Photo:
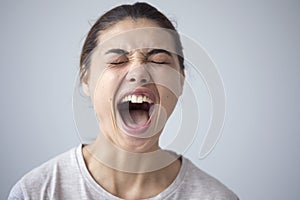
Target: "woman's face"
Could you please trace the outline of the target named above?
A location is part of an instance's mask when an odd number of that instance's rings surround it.
[[[174,109],[178,98],[181,94],[184,77],[179,65],[174,43],[171,34],[158,26],[154,21],[146,19],[125,19],[100,33],[97,46],[91,55],[91,59],[87,83],[83,83],[83,88],[93,101],[95,111],[99,121],[100,130],[111,143],[127,151],[134,152],[148,152],[158,149],[158,139],[167,120]]]

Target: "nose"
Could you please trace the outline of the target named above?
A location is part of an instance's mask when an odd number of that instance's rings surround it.
[[[148,71],[146,69],[144,65],[140,65],[142,66],[136,66],[131,68],[129,72],[128,72],[126,76],[126,80],[131,83],[140,84],[140,83],[144,84],[149,82],[150,80],[150,75]]]

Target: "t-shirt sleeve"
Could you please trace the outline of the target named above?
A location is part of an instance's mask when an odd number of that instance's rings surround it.
[[[21,185],[21,182],[20,181],[16,183],[11,190],[9,196],[8,195],[8,200],[24,200],[24,197]]]

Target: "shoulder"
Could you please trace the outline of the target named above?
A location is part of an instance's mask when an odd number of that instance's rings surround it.
[[[75,175],[80,173],[80,168],[78,164],[77,157],[78,151],[81,146],[80,147],[74,148],[55,157],[46,162],[32,170],[23,176],[12,189],[10,195],[10,199],[17,199],[29,198],[34,197],[30,194],[37,194],[35,195],[41,194],[46,195],[52,192],[50,190],[55,190],[58,185],[62,185],[73,184],[71,183],[64,183],[68,180],[74,180]],[[74,179],[70,179],[71,176]]]
[[[76,152],[77,148],[73,148],[53,158],[34,169],[32,170],[24,176],[22,180],[26,182],[29,178],[31,182],[32,181],[39,179],[43,179],[43,181],[48,180],[46,179],[52,176],[52,175],[56,175],[60,174],[64,172],[67,172],[75,168],[73,167],[77,165],[77,161]]]
[[[185,170],[184,169],[183,184],[183,188],[185,188],[186,192],[190,194],[193,193],[199,197],[200,196],[206,199],[238,200],[238,197],[228,188],[222,183],[218,180],[200,169],[188,159],[183,157],[182,159]]]
[[[8,198],[8,200],[24,200],[24,197],[23,192],[21,187],[21,183],[19,180],[13,187],[10,192]]]

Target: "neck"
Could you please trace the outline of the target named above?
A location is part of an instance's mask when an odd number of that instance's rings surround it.
[[[83,156],[89,171],[97,183],[113,195],[126,199],[137,199],[153,197],[161,192],[169,186],[175,179],[180,169],[181,163],[179,158],[174,155],[162,150],[146,153],[132,153],[121,150],[112,145],[108,142],[103,141],[103,137],[101,141],[97,140],[91,145],[84,146],[83,151]]]

